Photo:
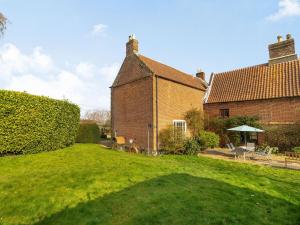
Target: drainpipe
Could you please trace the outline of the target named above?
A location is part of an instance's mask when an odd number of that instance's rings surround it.
[[[155,76],[156,88],[156,151],[158,151],[158,78],[159,77]]]

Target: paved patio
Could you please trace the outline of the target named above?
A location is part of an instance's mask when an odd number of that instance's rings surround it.
[[[234,154],[229,151],[231,150],[224,148],[219,148],[217,149],[208,149],[201,153],[199,153],[199,155],[226,160],[231,161],[236,161],[245,163],[249,163],[262,165],[286,169],[285,165],[285,156],[276,155],[272,155],[271,160],[268,160],[264,158],[260,157],[256,157],[254,158],[250,157],[246,157],[246,160],[244,161],[243,157],[241,157],[235,160]],[[287,169],[300,170],[300,163],[294,163],[290,162],[288,163],[288,167]]]

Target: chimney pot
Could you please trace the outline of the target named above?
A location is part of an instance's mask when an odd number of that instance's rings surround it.
[[[287,34],[286,37],[287,40],[292,39],[292,38],[291,34]]]
[[[135,34],[131,34],[129,37],[129,41],[135,39]]]
[[[277,37],[278,43],[282,42],[283,40],[282,36],[278,35]]]

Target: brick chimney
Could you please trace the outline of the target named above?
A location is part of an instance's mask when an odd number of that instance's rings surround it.
[[[199,79],[205,80],[205,72],[204,72],[200,69],[198,69],[196,75],[196,77],[201,78]]]
[[[126,56],[128,56],[135,53],[138,53],[138,40],[136,39],[134,34],[133,34],[129,36],[129,40],[126,44]]]
[[[271,44],[268,46],[269,50],[269,64],[273,64],[295,60],[297,59],[297,55],[295,52],[295,44],[294,40],[291,35],[292,34],[287,34],[286,36],[286,40],[283,40],[282,36],[278,36],[277,39],[277,43]]]

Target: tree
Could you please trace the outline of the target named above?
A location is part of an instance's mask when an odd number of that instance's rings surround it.
[[[84,119],[88,120],[92,120],[96,122],[99,125],[105,127],[110,126],[111,114],[109,110],[89,110],[91,111],[87,111],[84,116]]]
[[[7,20],[7,19],[0,11],[0,36],[3,35],[6,28]]]

